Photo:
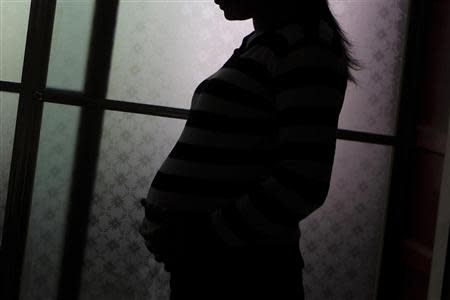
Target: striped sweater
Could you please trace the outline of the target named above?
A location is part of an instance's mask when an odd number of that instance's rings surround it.
[[[145,201],[170,209],[209,212],[215,233],[229,246],[240,246],[252,243],[298,242],[299,234],[298,223],[322,205],[327,197],[335,152],[337,124],[346,91],[348,76],[347,69],[336,34],[322,19],[316,26],[308,27],[298,24],[286,24],[270,31],[260,32],[254,31],[245,37],[241,45],[217,72],[202,82],[195,90],[187,122],[178,141],[155,176]]]

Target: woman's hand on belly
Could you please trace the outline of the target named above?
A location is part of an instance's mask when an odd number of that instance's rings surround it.
[[[144,238],[146,247],[149,251],[155,255],[155,260],[159,262],[166,262],[167,260],[166,256],[168,255],[169,249],[167,249],[168,242],[163,240],[172,234],[167,232],[169,228],[167,227],[166,222],[167,217],[166,214],[166,210],[165,210],[150,203],[146,203],[146,199],[144,197],[141,201],[141,205],[144,206],[145,211],[145,215],[139,228],[140,235]]]
[[[197,259],[205,259],[216,254],[225,249],[225,247],[221,240],[216,236],[207,213],[165,212],[157,222],[146,217],[143,221],[139,230],[140,234],[144,237],[147,249],[155,255],[156,261],[164,263],[166,271],[170,272],[173,267],[191,263]]]

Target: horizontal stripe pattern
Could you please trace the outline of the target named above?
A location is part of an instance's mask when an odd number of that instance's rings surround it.
[[[253,149],[243,149],[221,148],[210,146],[196,145],[188,144],[178,141],[170,153],[168,157],[180,160],[186,160],[194,162],[207,162],[219,164],[238,165],[248,166],[251,165],[257,166],[266,165],[267,161],[271,159],[273,152],[269,149],[259,148]]]
[[[344,90],[346,88],[347,80],[347,76],[342,74],[336,73],[332,67],[324,66],[298,66],[284,73],[277,73],[277,76],[274,80],[274,91],[276,95],[289,89],[310,86],[333,88],[340,90]]]
[[[332,30],[325,22],[321,21],[318,30],[309,32],[299,24],[291,24],[270,32],[253,33],[245,38],[241,46],[221,69],[200,84],[195,90],[188,119],[180,138],[155,176],[148,194],[147,201],[170,209],[203,211],[210,213],[213,228],[218,236],[229,246],[242,246],[249,243],[281,243],[298,241],[299,235],[298,223],[320,207],[324,202],[328,194],[335,151],[337,125],[347,86],[347,71]]]
[[[166,174],[188,177],[200,178],[214,180],[228,180],[230,177],[240,181],[247,182],[264,175],[267,171],[267,167],[263,166],[254,166],[252,165],[248,166],[238,165],[209,163],[193,161],[179,160],[168,157],[165,161],[160,170]]]
[[[238,86],[228,81],[221,78],[211,78],[204,83],[202,88],[198,89],[196,93],[203,93],[221,98],[230,102],[238,103],[239,105],[250,108],[265,112],[270,112],[272,108],[270,104],[270,99],[265,99],[259,95],[254,93],[246,88],[241,87],[243,86]]]
[[[254,149],[259,147],[269,149],[272,145],[273,138],[270,136],[263,136],[246,133],[223,132],[209,129],[210,128],[205,128],[185,127],[182,132],[178,141],[181,143],[207,147],[235,149],[239,149],[243,150]]]
[[[229,83],[250,91],[252,93],[256,94],[261,97],[268,99],[271,99],[267,93],[267,87],[263,85],[257,81],[239,70],[235,69],[225,68],[221,68],[215,75],[216,77]]]
[[[218,196],[219,195],[211,196],[212,195],[207,196],[194,194],[182,194],[174,190],[165,190],[157,189],[153,186],[151,186],[148,192],[146,202],[151,203],[157,206],[164,207],[170,210],[176,210],[192,212],[202,212],[209,213],[213,211],[218,207],[226,205],[230,201],[230,197],[226,195]]]
[[[277,110],[282,110],[286,108],[295,107],[320,107],[329,106],[334,107],[338,106],[343,103],[344,95],[340,90],[334,88],[321,86],[302,86],[300,87],[293,87],[289,89],[284,91],[280,91],[277,95],[276,102],[275,106]]]
[[[271,113],[269,111],[265,111],[256,107],[252,107],[249,105],[244,106],[237,101],[230,101],[225,98],[218,97],[213,95],[209,95],[205,93],[200,95],[193,100],[191,106],[191,111],[200,111],[209,112],[230,117],[245,118],[252,114],[256,120],[257,119],[264,120],[270,117]]]
[[[156,175],[152,183],[153,188],[161,190],[170,190],[177,193],[194,195],[205,196],[213,196],[217,195],[217,191],[220,191],[221,195],[231,197],[247,191],[249,183],[241,180],[237,180],[232,178],[216,180],[208,178],[197,178],[190,176],[182,176],[174,174],[168,174],[160,170]]]
[[[264,136],[271,132],[272,126],[266,119],[262,119],[235,117],[227,116],[219,113],[194,110],[189,111],[189,117],[185,125],[191,127],[206,129],[224,132],[240,134],[240,133],[251,134],[262,136]]]
[[[276,64],[277,69],[274,73],[274,76],[279,76],[279,75],[290,71],[294,68],[305,67],[327,67],[333,70],[334,73],[340,74],[345,76],[347,69],[342,57],[339,56],[333,52],[329,49],[317,46],[318,45],[308,45],[300,47],[285,57],[281,59],[277,65]],[[301,63],[292,64],[292,61],[298,61]]]

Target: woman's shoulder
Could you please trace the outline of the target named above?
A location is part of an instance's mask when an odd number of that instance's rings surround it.
[[[336,48],[337,36],[335,31],[325,20],[321,19],[313,24],[305,24],[298,22],[294,22],[288,23],[278,28],[272,30],[260,32],[254,31],[245,37],[243,43],[245,49],[254,48],[260,48],[270,50],[275,56],[282,57],[300,48],[313,45],[324,48],[327,48],[337,53],[339,49]]]
[[[250,59],[260,65],[264,66],[272,78],[292,69],[306,66],[332,69],[341,74],[345,75],[347,71],[345,61],[336,46],[337,36],[333,29],[324,21],[320,20],[315,26],[309,26],[299,23],[290,23],[276,29],[262,32],[254,31],[244,38],[242,49],[238,50],[239,57]]]

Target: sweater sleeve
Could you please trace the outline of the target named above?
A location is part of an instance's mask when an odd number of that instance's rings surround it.
[[[302,47],[293,54],[283,58],[273,58],[270,69],[274,104],[276,144],[272,154],[274,161],[271,174],[254,186],[249,187],[249,191],[241,195],[227,205],[212,212],[210,220],[215,233],[229,246],[236,246],[261,241],[285,240],[296,235],[298,228],[298,223],[320,207],[326,199],[329,189],[335,151],[337,126],[348,78],[343,64],[331,50]]]

